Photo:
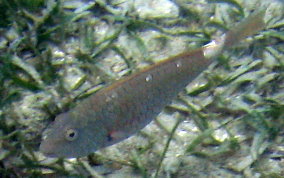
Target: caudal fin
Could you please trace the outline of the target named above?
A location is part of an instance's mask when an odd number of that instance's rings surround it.
[[[265,27],[265,23],[264,18],[266,10],[262,9],[257,11],[253,13],[226,33],[219,38],[204,46],[204,54],[206,58],[210,58],[214,57],[218,55],[224,50],[228,48],[233,46],[238,43],[242,40],[251,35],[252,35],[261,30]]]
[[[227,48],[233,46],[245,38],[254,34],[263,29],[265,26],[264,18],[266,10],[263,9],[256,12],[255,12],[249,16],[230,30],[224,35],[226,36],[225,38],[224,47]]]

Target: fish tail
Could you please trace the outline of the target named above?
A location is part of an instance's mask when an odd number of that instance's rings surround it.
[[[215,57],[221,53],[222,51],[235,45],[247,37],[252,35],[261,30],[265,27],[265,22],[264,18],[266,10],[267,9],[262,9],[253,13],[226,33],[224,34],[220,37],[214,40],[208,44],[203,47],[204,55],[206,58],[210,58]]]

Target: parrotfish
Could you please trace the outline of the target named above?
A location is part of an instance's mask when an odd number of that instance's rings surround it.
[[[259,10],[248,17],[226,33],[201,48],[179,54],[145,68],[134,74],[117,81],[92,95],[77,104],[74,108],[67,112],[58,115],[53,123],[48,128],[40,146],[40,151],[48,157],[61,157],[70,158],[86,156],[91,153],[119,142],[133,135],[150,123],[162,110],[168,104],[194,79],[212,63],[216,57],[229,47],[233,46],[241,40],[257,32],[265,27],[264,17],[265,15],[265,10]]]

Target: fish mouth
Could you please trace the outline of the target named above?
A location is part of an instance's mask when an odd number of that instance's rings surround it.
[[[45,157],[52,158],[67,158],[67,159],[80,157],[82,155],[79,153],[75,155],[71,153],[73,152],[71,152],[61,153],[56,151],[57,149],[55,147],[56,144],[47,142],[45,141],[44,141],[40,144],[39,148],[39,152],[43,154]]]
[[[47,142],[44,141],[40,144],[39,149],[39,150],[44,156],[52,158],[58,157],[58,155],[52,151],[53,149],[53,148],[52,144],[51,144]]]

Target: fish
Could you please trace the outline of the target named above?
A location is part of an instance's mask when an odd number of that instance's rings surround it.
[[[206,45],[194,50],[184,52],[147,67],[108,86],[102,89],[80,102],[73,108],[67,112],[59,114],[44,132],[39,151],[47,157],[74,158],[84,157],[96,151],[122,141],[133,135],[150,123],[163,109],[167,105],[194,79],[200,74],[225,50],[233,46],[247,37],[256,33],[265,27],[265,10],[260,10],[253,13],[226,33],[222,35]]]

